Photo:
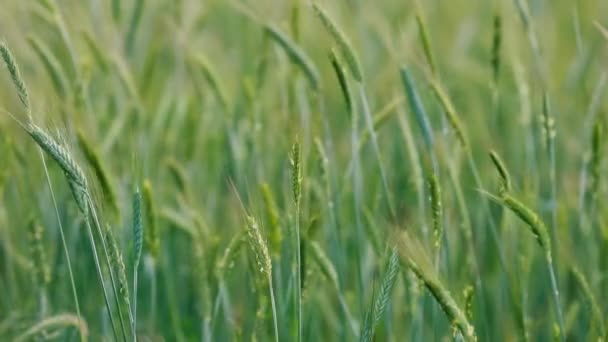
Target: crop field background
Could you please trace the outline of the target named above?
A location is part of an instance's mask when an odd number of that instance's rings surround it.
[[[608,182],[606,178],[608,2],[601,0],[448,0],[363,1],[245,0],[223,1],[173,0],[2,0],[0,14],[0,341],[605,341],[608,337]]]

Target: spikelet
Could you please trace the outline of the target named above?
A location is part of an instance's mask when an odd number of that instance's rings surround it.
[[[381,284],[376,293],[375,291],[372,300],[372,305],[365,314],[364,322],[360,336],[360,342],[370,342],[373,340],[375,329],[386,309],[387,308],[391,293],[399,268],[399,260],[397,248],[393,247],[387,262]]]
[[[0,42],[0,54],[6,65],[12,80],[17,92],[17,94],[21,102],[27,111],[31,110],[30,109],[30,105],[28,92],[26,87],[23,81],[19,70],[16,62],[12,54],[9,49],[4,42]]]
[[[499,193],[507,192],[511,190],[511,183],[509,174],[507,169],[505,165],[499,156],[495,151],[490,151],[489,155],[495,167],[499,174],[501,183],[500,182],[500,186]]]
[[[69,187],[81,213],[86,216],[88,213],[89,206],[88,203],[88,194],[87,189],[72,179],[68,179],[68,183]]]
[[[435,60],[430,43],[430,39],[427,28],[426,29],[426,24],[422,15],[420,8],[419,8],[415,16],[423,49],[426,61],[431,71],[432,75],[437,76],[437,69]]]
[[[269,253],[266,242],[262,236],[260,228],[256,219],[252,216],[247,216],[247,231],[249,244],[255,256],[257,264],[260,268],[260,272],[270,277],[272,273],[272,265]]]
[[[353,104],[352,95],[346,76],[346,72],[340,63],[334,49],[331,49],[329,57],[333,68],[339,83],[340,88],[343,96],[348,114],[352,116],[354,109]]]
[[[87,180],[84,173],[72,157],[68,150],[59,144],[49,135],[40,128],[34,124],[29,124],[27,128],[28,133],[33,139],[59,166],[65,174],[74,197],[81,211],[86,215],[88,207],[87,203],[88,193],[88,189]]]
[[[46,255],[42,241],[42,236],[43,232],[41,226],[32,219],[28,226],[30,235],[29,237],[30,249],[34,274],[34,279],[37,286],[44,288],[50,281],[50,271],[47,262]]]
[[[441,198],[441,193],[440,186],[439,182],[435,173],[433,172],[428,178],[428,183],[430,195],[432,214],[433,235],[434,241],[434,247],[438,252],[440,248],[443,231],[442,218],[443,214]]]
[[[123,256],[117,241],[112,231],[111,227],[108,224],[106,227],[106,238],[110,245],[110,261],[114,270],[118,276],[119,291],[125,304],[130,307],[129,288],[126,273],[126,268],[124,262]]]
[[[509,209],[517,216],[526,223],[530,230],[545,253],[545,259],[549,272],[553,297],[555,301],[555,309],[559,323],[557,331],[562,340],[564,340],[565,326],[561,306],[558,285],[553,264],[552,250],[550,236],[544,223],[536,213],[521,202],[512,196],[506,191],[503,190],[500,196],[503,205]]]
[[[544,139],[545,148],[549,151],[553,143],[554,139],[556,135],[555,123],[554,119],[551,115],[551,110],[550,105],[549,98],[547,93],[543,93],[542,106],[542,114],[540,118],[542,126],[542,132]]]
[[[284,33],[274,26],[269,24],[264,26],[265,31],[287,54],[292,62],[299,67],[309,81],[311,87],[315,90],[319,90],[320,80],[319,73],[311,59],[306,54],[303,50]]]
[[[185,193],[189,187],[187,187],[188,181],[187,172],[179,162],[173,158],[170,158],[166,160],[167,167],[170,174],[181,193]]]
[[[428,148],[434,144],[432,128],[425,108],[415,86],[414,81],[406,67],[401,67],[401,77],[411,108],[415,115],[418,125],[421,129],[424,141]]]
[[[601,165],[603,158],[603,125],[601,120],[597,120],[593,127],[592,142],[592,146],[590,166],[591,179],[590,182],[590,188],[591,194],[593,199],[597,199],[600,188],[601,170]]]
[[[475,290],[473,286],[469,285],[467,285],[463,291],[463,294],[465,306],[465,313],[467,317],[469,320],[473,320],[473,300],[475,292]]]
[[[373,323],[377,324],[380,320],[388,305],[390,297],[399,269],[399,261],[397,247],[393,247],[385,267],[384,275],[377,295],[374,302],[373,311]]]
[[[500,64],[502,37],[502,21],[501,17],[499,13],[495,13],[493,20],[493,31],[492,50],[491,57],[492,75],[495,86],[498,82],[500,70]]]
[[[294,202],[298,205],[300,204],[302,187],[301,162],[300,157],[300,144],[298,139],[296,137],[296,140],[292,147],[292,150],[290,156],[290,161],[292,181],[292,189],[294,198]]]
[[[438,278],[430,261],[420,242],[414,239],[404,230],[398,237],[398,248],[404,262],[421,281],[440,306],[453,326],[457,329],[466,341],[475,341],[477,340],[474,328],[469,322],[465,314],[459,307],[451,295]]]
[[[233,236],[221,257],[218,261],[216,267],[216,275],[218,279],[222,279],[226,271],[226,269],[230,268],[230,265],[242,246],[244,241],[244,234],[241,230]]]
[[[145,221],[145,225],[147,228],[147,232],[144,236],[144,242],[145,248],[154,259],[158,259],[160,248],[160,240],[157,223],[157,215],[154,203],[152,186],[150,180],[145,179],[143,183],[143,198]]]
[[[504,205],[512,211],[523,221],[528,225],[540,246],[544,249],[548,257],[551,258],[551,245],[549,236],[546,227],[538,215],[514,197],[509,194],[511,181],[506,167],[496,152],[490,150],[490,156],[501,178],[500,197]]]
[[[361,82],[363,81],[363,73],[359,61],[354,52],[354,50],[344,34],[337,26],[334,22],[328,15],[323,8],[322,8],[317,4],[313,4],[313,9],[319,19],[325,28],[330,34],[337,44],[348,65],[351,72],[356,81]]]
[[[28,127],[28,133],[42,149],[52,157],[64,172],[68,178],[72,180],[78,184],[86,187],[87,182],[83,172],[73,159],[68,151],[58,143],[49,135],[40,128],[34,124],[30,124]]]
[[[101,159],[94,148],[89,142],[84,132],[80,128],[77,132],[77,136],[78,142],[84,157],[89,165],[92,169],[100,185],[104,195],[104,199],[115,215],[119,215],[119,210],[117,200],[107,172],[103,164]]]
[[[547,229],[545,225],[536,213],[508,193],[503,193],[501,196],[504,205],[517,215],[520,219],[526,223],[535,237],[540,246],[544,249],[549,259],[551,259],[551,244]]]
[[[133,195],[133,227],[134,249],[134,264],[136,269],[139,264],[143,248],[143,244],[144,228],[143,224],[142,203],[142,196],[138,188]]]
[[[448,121],[458,140],[463,148],[467,149],[469,146],[465,135],[463,126],[450,99],[439,83],[434,79],[431,83],[431,88],[441,105]]]

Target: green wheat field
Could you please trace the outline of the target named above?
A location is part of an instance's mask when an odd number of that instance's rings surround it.
[[[288,0],[2,0],[0,16],[0,341],[608,341],[608,188],[606,150],[608,123],[608,2],[601,0],[378,0]]]

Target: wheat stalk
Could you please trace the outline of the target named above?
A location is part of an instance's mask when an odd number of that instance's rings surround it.
[[[411,109],[414,112],[417,123],[422,132],[423,139],[427,148],[433,159],[435,154],[433,150],[434,141],[432,127],[425,108],[419,95],[412,77],[408,69],[404,66],[400,70],[401,77]]]
[[[126,274],[126,267],[124,261],[123,255],[118,244],[118,242],[115,237],[110,226],[106,224],[105,234],[110,246],[110,263],[111,267],[117,275],[119,288],[119,292],[124,303],[127,306],[129,319],[131,323],[131,327],[133,327],[134,323],[132,312],[127,275]],[[119,314],[122,314],[119,307]]]
[[[351,72],[356,81],[361,82],[363,81],[363,74],[361,66],[352,46],[342,31],[337,26],[332,19],[320,5],[315,3],[312,8],[322,24],[338,45],[341,53],[344,57]]]
[[[47,308],[47,296],[46,291],[51,279],[50,269],[48,267],[46,254],[42,240],[43,231],[41,226],[33,220],[28,224],[29,232],[29,239],[30,253],[32,261],[32,267],[34,284],[35,284],[38,291],[39,303],[39,316],[42,320],[46,314]]]
[[[559,334],[561,341],[565,340],[565,335],[566,331],[560,302],[560,298],[553,262],[551,239],[544,223],[538,215],[531,209],[510,194],[503,185],[500,195],[501,203],[510,210],[526,224],[545,253],[545,259],[549,271],[553,296],[555,303],[555,308],[558,320],[559,328]],[[503,179],[503,173],[507,175],[506,169],[502,163],[495,163],[499,174]]]
[[[68,93],[67,83],[65,79],[65,74],[59,62],[47,45],[39,39],[33,36],[28,36],[27,40],[36,54],[43,64],[45,69],[48,74],[57,93],[60,97],[65,98]]]
[[[391,217],[395,217],[395,211],[389,191],[387,176],[381,158],[372,116],[364,86],[362,70],[353,48],[351,46],[346,37],[334,22],[322,8],[317,4],[313,4],[313,9],[325,28],[330,34],[338,45],[340,51],[344,57],[354,78],[358,84],[359,96],[361,101],[362,109],[368,130],[370,135],[373,148],[380,172],[382,180],[383,188],[387,204]],[[339,80],[343,78],[342,73],[339,68],[334,67],[338,74]],[[358,140],[353,148],[358,148]],[[336,57],[329,57],[334,61]]]
[[[431,48],[430,38],[424,18],[422,13],[422,9],[418,1],[415,1],[416,8],[416,12],[415,17],[420,39],[423,47],[423,50],[426,61],[431,71],[432,75],[437,76],[438,70],[436,64],[435,58]]]
[[[473,301],[475,293],[475,289],[472,285],[467,285],[463,291],[463,294],[465,306],[465,312],[466,316],[469,320],[473,320]]]
[[[39,147],[38,150],[45,174],[47,184],[50,192],[56,219],[58,223],[59,231],[61,239],[63,252],[66,258],[69,278],[77,315],[80,319],[80,307],[73,273],[71,260],[63,226],[52,183],[42,148]],[[0,54],[6,65],[18,95],[27,112],[29,121],[33,123],[33,118],[31,114],[31,108],[27,89],[21,77],[17,64],[8,48],[4,42],[0,41]]]
[[[154,259],[158,259],[160,248],[160,239],[158,229],[156,208],[154,204],[152,184],[149,179],[144,179],[142,197],[143,202],[145,223],[144,224],[147,228],[147,232],[144,236],[144,248]]]
[[[411,237],[405,230],[397,238],[399,251],[403,261],[422,282],[440,306],[451,324],[458,329],[463,338],[467,341],[477,341],[474,327],[469,322],[465,314],[457,304],[450,293],[441,282],[438,278],[429,259],[420,242]]]
[[[306,77],[313,90],[318,90],[320,85],[320,78],[319,73],[311,59],[306,54],[303,50],[284,33],[276,27],[270,24],[266,24],[264,29],[268,36],[280,46],[287,54],[292,62],[299,67]]]
[[[137,311],[138,271],[143,248],[144,233],[142,201],[142,196],[138,188],[133,195],[133,245],[134,249],[133,260],[133,310],[132,329],[134,340],[135,342],[137,339]]]
[[[266,276],[268,282],[273,314],[275,341],[279,342],[279,335],[277,319],[277,314],[275,300],[272,277],[272,264],[267,245],[264,238],[262,236],[257,220],[252,216],[247,216],[247,231],[249,244],[254,253],[260,272]]]
[[[8,48],[5,43],[0,41],[0,54],[5,63],[12,80],[17,92],[17,94],[21,102],[27,111],[30,111],[30,106],[29,95],[26,87],[23,81],[17,64]]]
[[[296,291],[294,291],[296,307],[297,326],[298,336],[297,340],[298,342],[302,341],[302,299],[301,288],[302,284],[301,265],[301,252],[300,223],[300,208],[302,193],[302,179],[300,145],[299,140],[296,138],[291,151],[290,158],[291,174],[293,198],[295,206],[295,234],[296,266],[295,274],[296,284]]]
[[[604,128],[602,121],[598,119],[594,125],[593,130],[591,146],[592,145],[591,153],[590,170],[591,177],[590,184],[591,198],[595,201],[599,200],[598,199],[599,192],[600,188],[601,170],[601,165],[603,160],[604,142],[603,136]]]
[[[100,185],[104,195],[104,198],[111,209],[114,215],[118,216],[120,214],[115,193],[111,184],[109,174],[104,166],[100,157],[95,149],[91,144],[83,131],[79,129],[77,133],[78,142],[84,157],[92,169]]]
[[[397,248],[393,247],[387,261],[380,286],[372,301],[372,305],[366,314],[365,322],[360,335],[360,341],[372,341],[376,327],[382,317],[388,306],[391,294],[399,269],[399,261]]]
[[[437,261],[439,261],[441,242],[443,235],[443,213],[441,197],[441,191],[439,182],[437,176],[434,172],[429,175],[427,179],[429,188],[431,207],[433,231],[433,243],[437,257]]]
[[[465,150],[469,148],[469,144],[465,135],[463,126],[450,99],[445,91],[437,80],[432,80],[430,83],[432,91],[438,100],[443,109],[443,111],[453,131],[456,135],[457,139],[461,145]]]
[[[507,192],[511,190],[511,182],[509,174],[503,162],[499,156],[495,151],[490,151],[489,155],[495,167],[499,174],[501,182],[500,185],[500,192]]]
[[[493,17],[493,27],[492,46],[491,55],[492,77],[494,87],[497,87],[500,74],[501,58],[502,36],[502,18],[500,13],[495,13]]]

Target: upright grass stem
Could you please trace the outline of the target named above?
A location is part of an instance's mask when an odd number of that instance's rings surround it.
[[[566,332],[565,328],[565,324],[560,301],[560,296],[557,282],[555,272],[551,255],[546,255],[548,268],[551,280],[551,284],[553,296],[555,302],[555,306],[557,315],[560,332],[560,340],[563,342],[567,340],[565,336]]]
[[[124,341],[128,341],[128,339],[121,308],[119,298],[116,282],[115,276],[111,266],[111,263],[107,245],[97,214],[94,204],[91,198],[87,192],[86,197],[86,201],[87,203],[90,217],[87,216],[86,220],[88,225],[90,225],[89,219],[92,217],[95,228],[99,236],[102,243],[102,247],[108,268],[109,273],[115,301],[116,309],[118,312],[120,325],[121,325],[122,334]]]
[[[92,227],[89,220],[85,217],[85,222],[90,243],[91,244],[92,252],[97,272],[102,289],[107,310],[108,310],[108,314],[114,335],[114,339],[117,341],[119,340],[113,315],[111,311],[111,307],[108,294],[104,280],[104,278],[98,256],[97,250],[93,233]],[[126,336],[125,339],[126,342]]]
[[[142,208],[142,203],[143,201],[142,196],[138,188],[137,188],[133,196],[133,239],[134,241],[133,245],[134,249],[133,266],[133,301],[132,324],[133,341],[136,342],[137,338],[137,309],[138,271],[142,254],[144,241],[144,230]]]
[[[548,96],[545,92],[543,96],[542,112],[543,130],[544,135],[548,161],[549,162],[548,171],[549,176],[550,198],[551,226],[550,229],[553,243],[557,247],[557,242],[558,242],[556,233],[557,225],[557,192],[556,169],[556,157],[555,138],[556,134],[555,125],[555,120],[551,114],[551,110]]]
[[[301,290],[302,284],[301,265],[301,250],[300,227],[300,207],[302,195],[302,166],[300,145],[297,139],[292,148],[290,159],[292,176],[292,187],[295,210],[295,239],[296,263],[295,278],[296,282],[294,294],[295,296],[296,317],[297,325],[297,341],[302,341],[302,303]]]
[[[500,197],[502,205],[509,209],[525,223],[527,224],[530,230],[543,250],[550,277],[552,292],[555,303],[555,309],[558,320],[559,328],[559,337],[561,341],[565,341],[565,333],[566,333],[563,315],[561,307],[559,292],[553,264],[552,249],[552,240],[545,225],[538,215],[521,202],[514,197],[510,195],[506,187],[502,186],[500,190]],[[506,183],[508,173],[502,162],[495,162],[496,168],[504,183]],[[492,159],[499,160],[497,157]]]
[[[275,296],[274,291],[273,281],[271,273],[269,273],[267,277],[268,282],[269,286],[269,292],[271,303],[273,318],[273,325],[275,338],[275,342],[279,342],[279,334],[278,323],[277,312]]]
[[[379,169],[382,181],[382,185],[390,215],[394,219],[396,218],[396,214],[390,194],[388,182],[385,169],[383,164],[377,139],[377,135],[374,128],[373,120],[363,82],[359,82],[358,85],[359,94],[362,106],[362,109],[370,136],[372,145]]]

